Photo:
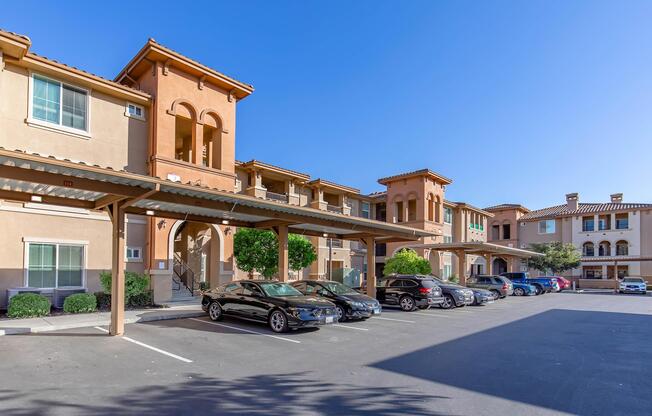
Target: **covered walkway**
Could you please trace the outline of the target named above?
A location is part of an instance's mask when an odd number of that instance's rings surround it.
[[[217,224],[228,224],[238,227],[272,229],[279,237],[279,275],[284,281],[288,276],[288,233],[312,236],[325,236],[340,239],[361,241],[367,246],[367,264],[375,264],[375,242],[413,241],[435,235],[429,232],[399,225],[272,201],[191,184],[185,184],[98,166],[0,148],[0,199],[22,202],[34,202],[69,207],[107,211],[112,221],[112,278],[111,335],[122,335],[124,329],[125,214],[132,214]],[[367,273],[367,293],[375,297],[375,267],[369,267]]]
[[[460,284],[464,285],[466,281],[467,262],[466,255],[474,255],[481,256],[485,259],[486,265],[486,270],[485,274],[493,274],[492,266],[494,258],[499,257],[507,261],[508,272],[518,271],[516,265],[522,259],[538,256],[542,256],[542,254],[527,250],[508,247],[491,243],[481,242],[460,242],[456,243],[424,244],[413,244],[407,245],[408,248],[449,252],[455,254],[458,260],[458,265]]]

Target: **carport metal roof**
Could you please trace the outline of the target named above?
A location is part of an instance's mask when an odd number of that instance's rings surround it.
[[[128,213],[211,223],[228,223],[237,226],[256,228],[271,228],[278,225],[288,225],[290,233],[317,236],[326,234],[330,237],[353,240],[372,237],[380,241],[413,241],[433,234],[429,232],[404,226],[298,206],[210,188],[200,185],[186,184],[73,161],[0,148],[0,198],[23,202],[36,202],[89,209],[102,209],[118,201],[127,201],[123,212]]]
[[[491,243],[481,242],[460,242],[458,243],[422,244],[409,245],[406,247],[452,252],[459,252],[463,251],[465,254],[507,256],[522,258],[536,257],[543,256],[543,254],[528,250],[509,247]]]

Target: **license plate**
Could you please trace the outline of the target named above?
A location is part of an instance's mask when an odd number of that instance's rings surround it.
[[[334,321],[334,317],[330,316],[329,316],[325,318],[325,323],[333,323]]]

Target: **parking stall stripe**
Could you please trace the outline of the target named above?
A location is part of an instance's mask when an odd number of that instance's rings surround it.
[[[122,336],[121,339],[151,350],[178,360],[188,363],[192,363],[193,361],[188,359],[166,351],[160,349],[141,342],[125,336]],[[103,328],[95,326],[94,328],[106,333],[109,333],[109,331]]]
[[[383,320],[399,322],[408,323],[416,323],[413,321],[405,320],[389,318],[381,317],[374,317],[373,320]]]
[[[187,318],[190,320],[202,323],[207,324],[218,326],[226,328],[240,331],[253,334],[260,335],[276,339],[290,342],[300,344],[300,341],[278,336],[273,335],[251,330],[219,323],[210,321],[207,321],[195,318]]]
[[[363,328],[350,326],[338,324],[333,324],[332,326],[340,328],[352,329],[356,330],[367,331],[369,330],[367,328]]]

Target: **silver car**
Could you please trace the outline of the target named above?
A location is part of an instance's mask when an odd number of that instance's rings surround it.
[[[626,277],[619,281],[619,286],[618,293],[639,293],[646,294],[647,290],[647,282],[643,278],[637,277]]]

